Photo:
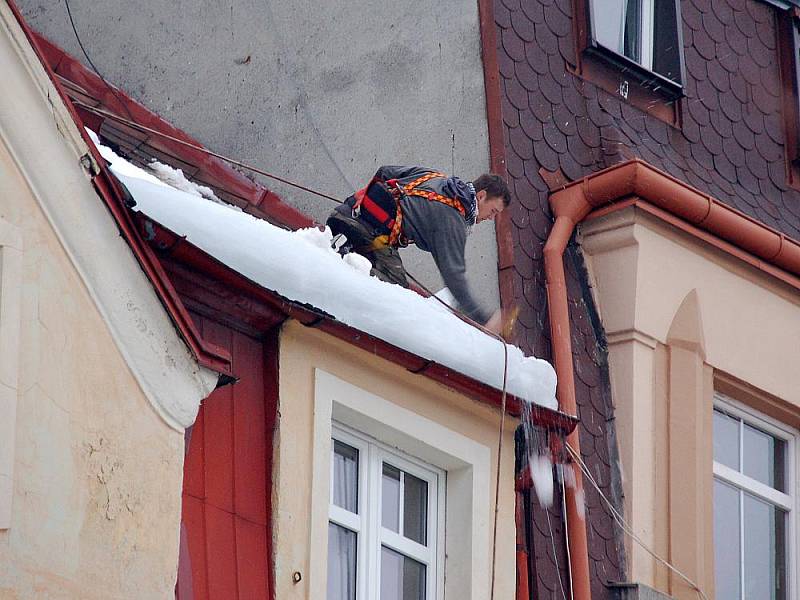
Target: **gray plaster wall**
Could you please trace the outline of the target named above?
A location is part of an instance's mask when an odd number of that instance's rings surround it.
[[[365,183],[381,164],[420,164],[471,179],[488,169],[488,143],[477,0],[441,0],[436,2],[347,0],[320,2],[309,0],[148,0],[137,2],[118,0],[69,0],[77,31],[89,55],[103,76],[152,110],[215,150],[343,199]],[[493,223],[482,223],[470,234],[467,257],[471,283],[478,297],[488,305],[498,305],[496,247]],[[86,64],[71,27],[64,0],[16,0],[29,24]],[[321,223],[333,206],[329,202],[266,180],[259,180]],[[430,255],[409,248],[402,254],[409,271],[437,289],[442,286]]]

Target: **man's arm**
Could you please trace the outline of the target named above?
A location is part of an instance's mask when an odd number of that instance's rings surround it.
[[[484,308],[474,297],[467,282],[465,258],[466,230],[461,215],[445,206],[445,211],[439,210],[441,218],[436,220],[438,224],[427,241],[429,249],[445,283],[459,304],[462,311],[469,317],[483,324],[487,322],[492,317],[492,313]]]

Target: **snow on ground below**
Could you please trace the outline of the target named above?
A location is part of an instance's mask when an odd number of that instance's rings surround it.
[[[330,230],[307,229],[294,232],[286,231],[248,214],[205,198],[179,171],[169,168],[170,185],[128,162],[100,143],[95,134],[89,131],[104,158],[110,162],[112,172],[125,184],[137,203],[135,208],[263,287],[293,301],[310,305],[331,315],[340,321],[426,359],[434,361],[498,389],[502,388],[504,359],[503,344],[454,316],[434,298],[424,298],[414,292],[369,276],[369,264],[364,257],[349,255],[343,260],[330,246]],[[556,375],[550,363],[533,357],[525,357],[518,347],[508,345],[508,391],[522,399],[555,409]],[[157,172],[167,172],[159,166]],[[177,188],[189,189],[192,193]]]

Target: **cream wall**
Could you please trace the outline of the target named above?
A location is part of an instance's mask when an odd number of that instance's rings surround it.
[[[280,338],[280,404],[273,492],[276,597],[287,600],[323,598],[326,584],[326,564],[331,416],[353,426],[447,471],[447,598],[488,598],[491,558],[491,524],[494,508],[494,487],[500,411],[461,396],[442,386],[316,330],[288,321]],[[512,600],[515,591],[514,448],[513,433],[518,421],[507,417],[501,473],[501,488],[498,539],[496,598]],[[300,583],[293,582],[293,573],[301,573]]]
[[[21,237],[21,288],[16,290],[19,299],[18,378],[16,412],[0,415],[0,419],[9,419],[14,437],[14,472],[10,527],[0,531],[0,598],[165,598],[173,596],[177,563],[184,436],[166,424],[152,408],[117,347],[91,297],[7,151],[0,142],[0,221],[15,226]],[[12,301],[14,290],[4,288],[2,301]],[[8,364],[8,356],[0,356],[0,363]]]
[[[713,396],[715,388],[796,426],[800,411],[800,369],[796,368],[800,345],[800,292],[725,253],[633,206],[582,224],[579,234],[608,340],[611,378],[625,494],[625,514],[639,536],[708,591],[713,592],[712,417]],[[649,584],[678,598],[695,599],[697,594],[638,547],[628,544],[629,580]]]

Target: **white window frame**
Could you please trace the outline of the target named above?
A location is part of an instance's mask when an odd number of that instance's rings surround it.
[[[787,555],[786,559],[787,599],[792,598],[798,583],[798,571],[797,558],[800,554],[798,546],[798,483],[800,479],[797,468],[800,464],[797,454],[799,448],[798,439],[800,434],[797,430],[719,392],[714,393],[714,408],[739,419],[744,423],[757,428],[786,442],[786,473],[785,488],[787,493],[780,492],[723,464],[713,461],[713,472],[714,478],[768,502],[787,512]],[[743,464],[743,445],[739,443],[739,465]],[[743,529],[743,511],[740,505],[740,536]]]
[[[331,465],[330,521],[357,534],[356,561],[356,600],[378,598],[380,594],[381,548],[385,546],[419,562],[426,566],[426,599],[440,598],[443,592],[444,539],[446,472],[387,445],[344,424],[334,421],[332,425],[332,438],[357,449],[359,453],[358,474],[358,516],[333,503],[333,459]],[[382,486],[382,466],[384,461],[428,483],[427,529],[428,545],[424,546],[381,526]]]
[[[454,405],[441,414],[451,414],[457,418],[448,424],[350,383],[319,367],[315,367],[313,398],[313,471],[310,499],[309,539],[314,540],[308,551],[308,578],[303,572],[303,582],[308,582],[308,598],[325,598],[327,587],[327,545],[329,521],[331,432],[333,421],[343,423],[386,444],[446,472],[446,491],[440,499],[446,506],[444,524],[444,553],[447,559],[439,570],[444,580],[439,587],[445,591],[428,600],[455,598],[461,600],[483,600],[490,595],[493,503],[494,460],[493,448],[496,443],[495,414],[490,411],[464,414],[465,421],[449,410],[460,405]],[[509,485],[501,485],[499,528],[508,534],[498,537],[497,590],[513,595],[515,570],[513,454],[504,453],[500,478]],[[303,445],[283,444],[279,460],[279,476],[293,477],[297,452]],[[278,589],[286,594],[295,587],[291,582],[284,588],[280,574],[291,574],[296,567],[290,551],[286,550],[277,555]],[[291,540],[296,524],[287,516],[289,509],[279,508],[278,539]],[[282,409],[282,420],[302,417],[295,413],[293,400]],[[282,494],[279,506],[290,506],[294,499],[294,494]],[[508,443],[513,444],[513,426],[508,426]],[[462,429],[468,423],[475,428],[471,436]]]

